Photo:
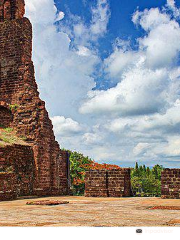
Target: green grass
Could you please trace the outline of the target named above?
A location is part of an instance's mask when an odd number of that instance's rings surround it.
[[[14,111],[12,110],[16,111],[19,107],[19,105],[17,104],[12,104],[14,105],[9,105],[11,111]]]
[[[17,137],[15,131],[11,128],[0,128],[0,145],[1,147],[7,145],[19,144],[23,144],[24,146],[26,138],[24,137]]]
[[[17,139],[18,138],[12,135],[10,135],[5,132],[3,132],[2,134],[1,132],[0,140],[6,143],[10,143],[11,144],[15,143]]]
[[[13,129],[11,128],[5,128],[4,131],[8,133],[12,133],[13,131]]]

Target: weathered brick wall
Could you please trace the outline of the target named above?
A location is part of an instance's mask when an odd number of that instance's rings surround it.
[[[15,174],[16,182],[16,190],[18,195],[21,196],[32,195],[33,193],[33,184],[35,176],[34,154],[31,146],[27,146],[19,145],[16,144],[11,146],[0,147],[0,170],[6,172],[9,168]],[[2,184],[1,181],[0,184]]]
[[[130,169],[114,169],[112,170],[91,170],[86,172],[85,179],[85,196],[88,197],[127,197],[131,196],[131,184],[130,173]]]
[[[131,195],[131,182],[130,173],[130,169],[116,169],[112,170],[109,170],[108,173],[108,191],[109,197],[127,197]]]
[[[85,177],[85,196],[88,197],[108,197],[107,180],[107,171],[105,170],[89,170],[91,171],[87,171]]]
[[[131,181],[131,170],[130,169],[126,169],[124,174],[125,178],[124,177],[125,184],[124,193],[124,197],[127,197],[132,196]]]
[[[4,102],[10,106],[16,106],[16,108],[13,112],[13,121],[11,125],[17,132],[17,135],[26,137],[28,143],[32,144],[34,153],[36,171],[35,172],[35,176],[34,193],[40,195],[57,195],[62,194],[61,190],[68,186],[59,178],[64,172],[63,164],[68,160],[61,157],[61,153],[59,145],[55,140],[52,124],[45,107],[45,103],[39,98],[39,94],[34,76],[34,68],[32,60],[32,26],[28,19],[23,17],[24,11],[24,0],[14,0],[8,1],[0,0],[0,102]]]
[[[166,169],[162,172],[161,179],[161,186],[162,190],[161,193],[161,197],[164,198],[180,199],[180,169]]]
[[[11,173],[4,173],[0,172],[0,201],[2,201],[13,200],[17,198],[16,185],[16,178],[15,174]]]
[[[71,186],[70,177],[70,168],[69,153],[66,151],[62,151],[62,149],[60,155],[61,163],[60,161],[61,171],[59,171],[59,175],[61,183],[60,182],[61,190],[62,195],[69,195],[70,191],[70,184]]]

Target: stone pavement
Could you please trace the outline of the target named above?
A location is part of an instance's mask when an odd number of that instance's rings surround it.
[[[148,208],[155,206],[173,206],[180,207],[180,200],[176,199],[174,200],[155,198],[91,198],[68,196],[70,197],[56,197],[32,199],[27,199],[5,202],[0,202],[0,226],[73,226],[82,226],[103,227],[110,226],[114,227],[131,226],[180,226],[180,210],[151,210]],[[32,201],[39,201],[41,200],[48,200],[69,201],[69,204],[54,206],[46,206],[26,205],[27,202]]]

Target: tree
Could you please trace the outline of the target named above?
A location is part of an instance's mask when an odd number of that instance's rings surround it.
[[[146,172],[148,177],[150,174],[150,169],[151,168],[147,167],[147,171]]]
[[[67,151],[69,152],[70,166],[71,186],[72,184],[71,188],[74,196],[75,195],[82,195],[84,194],[85,186],[85,180],[84,182],[85,176],[85,172],[90,169],[119,169],[120,167],[116,165],[104,164],[100,164],[94,161],[88,157],[86,157],[82,154],[77,152]]]
[[[142,166],[140,166],[139,169],[139,176],[143,177],[144,173],[144,170]]]
[[[156,165],[152,168],[146,167],[145,165],[141,166],[136,162],[135,166],[131,171],[131,179],[132,191],[134,196],[160,196],[161,194],[161,173],[163,169],[163,167],[159,165]],[[85,172],[90,169],[120,169],[120,167],[116,165],[105,164],[100,164],[87,157],[80,153],[76,152],[68,151],[69,152],[70,160],[70,171],[73,195],[82,195],[84,194],[85,186]]]
[[[137,162],[136,161],[135,167],[135,171],[138,171],[139,167]]]
[[[163,167],[157,164],[157,165],[154,166],[152,170],[153,173],[156,179],[161,180],[161,173],[163,169]]]
[[[163,167],[159,165],[155,165],[151,170],[148,166],[147,169],[145,165],[141,166],[138,166],[138,163],[136,163],[135,168],[131,171],[131,175],[132,191],[135,197],[136,196],[160,196],[161,194],[161,173],[163,169]]]

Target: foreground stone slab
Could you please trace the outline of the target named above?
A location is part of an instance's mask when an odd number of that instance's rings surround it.
[[[43,205],[51,206],[55,205],[68,204],[69,202],[68,201],[64,201],[52,200],[43,200],[41,201],[36,201],[28,202],[25,204],[30,205],[42,205],[45,206]]]
[[[154,210],[158,210],[156,209],[165,210],[180,210],[180,205],[179,207],[177,206],[155,206],[149,209]]]

